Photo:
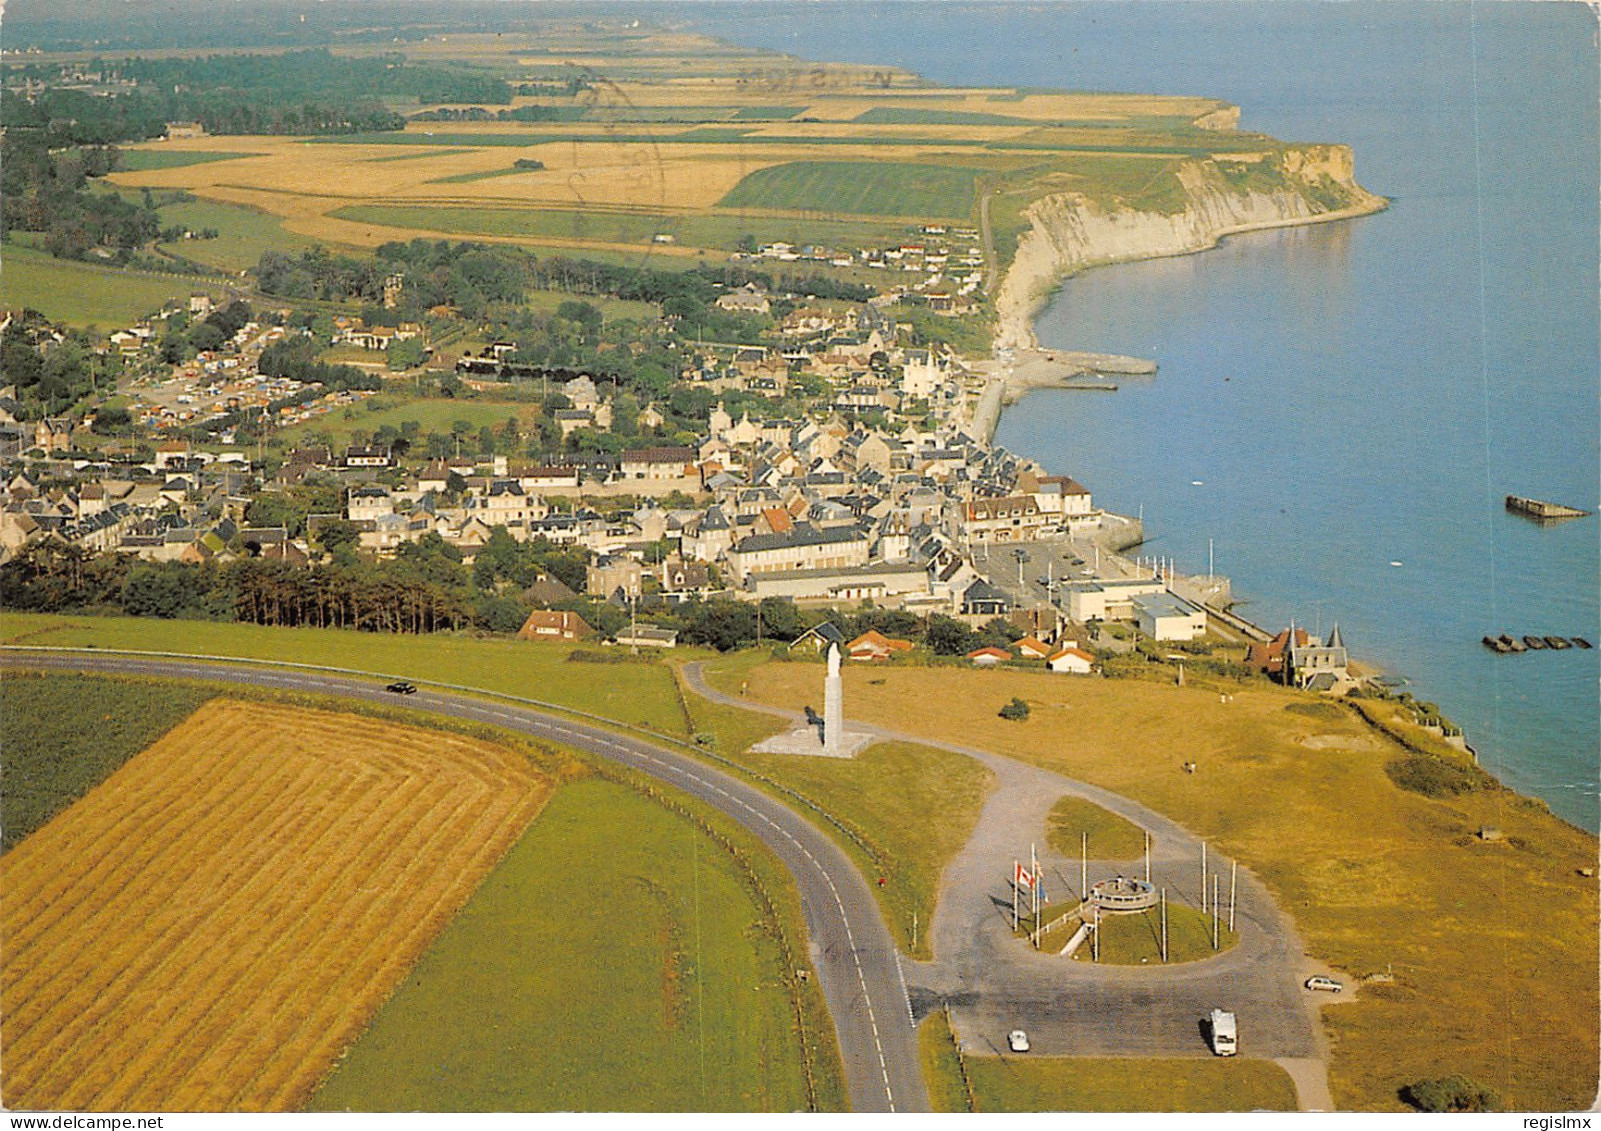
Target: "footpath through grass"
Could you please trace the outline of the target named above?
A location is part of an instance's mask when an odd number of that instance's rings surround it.
[[[196,688],[87,675],[6,673],[0,679],[0,748],[5,762],[0,783],[0,851],[7,851],[89,791],[212,697],[210,692]]]
[[[715,736],[715,752],[766,779],[793,790],[850,829],[853,838],[802,806],[796,807],[851,855],[873,887],[896,943],[915,958],[930,959],[929,933],[944,868],[970,837],[994,780],[991,771],[966,756],[908,743],[874,743],[849,760],[751,751],[752,744],[788,726],[772,716],[711,703],[687,690],[684,697],[698,733]],[[759,654],[747,653],[717,662],[718,684],[739,687],[739,674]],[[823,667],[805,665],[821,682]]]
[[[1597,1090],[1597,888],[1579,869],[1595,867],[1597,838],[1554,817],[1542,803],[1494,786],[1436,801],[1397,787],[1385,767],[1410,753],[1348,711],[1332,716],[1284,709],[1315,698],[1257,681],[1233,684],[1226,702],[1217,687],[1106,679],[1064,680],[1045,674],[893,666],[845,671],[850,717],[1021,758],[1135,799],[1208,839],[1219,856],[1252,868],[1295,922],[1312,954],[1353,978],[1393,972],[1394,982],[1365,983],[1357,997],[1322,1010],[1331,1041],[1330,1084],[1341,1109],[1400,1110],[1403,1086],[1456,1072],[1497,1090],[1513,1110],[1567,1110],[1588,1106]],[[751,697],[779,705],[815,699],[815,668],[768,662],[746,672]],[[995,712],[1015,696],[1031,702],[1031,719],[999,728]],[[1501,829],[1503,840],[1487,844],[1475,834],[1484,825]]]
[[[575,646],[441,633],[426,635],[381,634],[329,629],[268,627],[245,624],[121,617],[76,617],[0,613],[0,643],[166,651],[314,664],[376,672],[394,678],[440,681],[546,701],[680,739],[687,735],[687,725],[670,668],[664,663],[639,662],[603,666],[568,661]]]
[[[783,991],[784,960],[733,860],[692,823],[620,783],[593,778],[566,784],[440,937],[311,1101],[313,1110],[398,1111],[786,1111],[807,1106],[799,1042]]]

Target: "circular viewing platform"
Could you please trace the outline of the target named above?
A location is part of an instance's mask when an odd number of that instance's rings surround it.
[[[1119,876],[1113,879],[1103,880],[1090,886],[1090,901],[1104,913],[1114,914],[1140,912],[1156,906],[1159,897],[1153,885],[1145,881]]]

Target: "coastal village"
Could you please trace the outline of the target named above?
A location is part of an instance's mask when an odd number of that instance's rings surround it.
[[[1338,490],[1312,492],[1298,431],[1210,428],[1305,385],[1320,412],[1373,371],[1321,372],[1304,340],[1255,364],[1235,327],[1278,321],[1257,279],[1224,318],[1207,268],[1235,254],[1169,260],[1159,272],[1215,331],[1201,373],[1164,332],[1189,324],[1155,298],[1095,310],[1087,269],[1207,251],[1237,234],[1336,222],[1321,233],[1265,237],[1306,273],[1294,314],[1372,329],[1319,266],[1364,259],[1386,240],[1344,230],[1392,203],[1359,185],[1351,148],[1258,133],[1274,109],[1197,95],[1117,93],[1078,82],[1112,20],[1050,11],[944,12],[960,87],[895,66],[811,61],[705,34],[685,12],[505,5],[386,13],[333,3],[291,14],[248,3],[193,47],[184,2],[142,20],[20,12],[3,72],[6,293],[0,307],[0,606],[5,612],[5,815],[7,1107],[46,1110],[988,1112],[1580,1110],[1594,1098],[1595,836],[1500,757],[1517,683],[1494,684],[1508,716],[1487,727],[1467,698],[1440,697],[1482,736],[1484,760],[1423,688],[1361,661],[1356,648],[1422,673],[1396,639],[1451,660],[1453,621],[1406,634],[1443,573],[1419,551],[1357,522],[1378,481],[1325,458]],[[1590,637],[1486,635],[1470,659],[1529,679],[1596,660]],[[1555,767],[1573,730],[1541,685],[1535,736]],[[1587,520],[1585,509],[1515,494],[1507,509],[1540,524]],[[1187,45],[1170,27],[1117,66],[1140,75]],[[1078,46],[1030,71],[1019,30]],[[1278,564],[1253,594],[1213,568],[1232,572]],[[1423,200],[1397,181],[1394,233]],[[1312,520],[1364,532],[1358,556]],[[1342,583],[1375,567],[1384,602]],[[1324,32],[1359,21],[1331,12],[1296,17]],[[1244,30],[1203,12],[1219,44]],[[1195,461],[1190,443],[1247,465]]]
[[[1087,676],[1142,641],[1209,652],[1209,641],[1247,646],[1249,667],[1296,686],[1339,693],[1355,685],[1338,628],[1324,641],[1291,629],[1274,636],[1229,614],[1226,578],[1181,576],[1169,562],[1139,558],[1139,521],[1107,512],[1079,480],[990,443],[1000,403],[1033,386],[1091,373],[1143,371],[1139,361],[1010,349],[976,360],[942,345],[914,345],[890,302],[814,304],[747,284],[721,294],[717,307],[772,319],[762,342],[703,345],[676,380],[712,394],[703,429],[691,443],[655,443],[603,453],[542,452],[537,460],[492,446],[431,453],[395,434],[340,446],[306,444],[271,453],[236,436],[240,419],[266,419],[257,441],[418,380],[417,373],[387,373],[370,388],[330,391],[259,371],[263,352],[309,332],[251,317],[215,348],[171,368],[158,363],[158,318],[113,333],[102,348],[142,377],[124,383],[132,426],[119,441],[82,450],[95,434],[93,415],[23,421],[13,390],[0,390],[0,434],[6,471],[0,494],[0,553],[9,561],[48,545],[148,562],[207,567],[254,556],[312,570],[339,545],[370,561],[390,560],[424,544],[444,547],[467,569],[496,536],[580,556],[583,585],[543,576],[515,596],[527,609],[521,635],[657,648],[678,644],[675,616],[688,602],[781,600],[801,609],[878,609],[949,618],[988,635],[965,657],[978,667],[1010,662]],[[560,442],[610,431],[620,393],[602,372],[514,364],[510,342],[432,361],[479,396],[538,384]],[[367,349],[422,335],[420,326],[370,331],[357,319],[339,318],[334,341]],[[854,660],[884,661],[914,645],[875,631],[840,642]],[[328,509],[268,522],[280,498],[315,487]],[[791,383],[811,389],[799,415],[751,411],[752,397],[793,406]],[[651,436],[665,420],[654,404],[637,410],[636,436]],[[597,604],[627,612],[626,626],[591,624]],[[200,319],[214,311],[210,296],[195,294],[186,313]],[[1152,650],[1148,660],[1183,660],[1183,654]],[[50,328],[33,331],[48,355]]]

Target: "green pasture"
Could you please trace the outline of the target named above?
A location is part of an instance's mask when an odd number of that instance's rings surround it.
[[[790,210],[941,219],[965,219],[973,213],[979,170],[969,168],[895,162],[798,161],[760,169],[745,176],[719,203],[720,207],[770,208]]]
[[[1283,1069],[1269,1060],[1238,1058],[1080,1058],[1018,1056],[973,1056],[965,1060],[980,1112],[1116,1112],[1161,1111],[1169,1112],[1294,1111],[1297,1105],[1293,1081]]]
[[[171,253],[224,271],[235,272],[255,267],[264,251],[279,251],[292,255],[317,244],[318,240],[288,231],[280,218],[242,205],[198,199],[194,201],[162,205],[159,210],[162,227],[180,225],[190,230],[215,229],[219,235],[212,239],[179,240],[162,246]]]
[[[734,121],[773,121],[790,119],[806,111],[806,106],[742,106],[733,116]]]
[[[980,112],[915,107],[875,106],[851,119],[853,123],[864,124],[1038,126],[1039,120],[1013,116]]]
[[[137,172],[169,169],[255,156],[259,154],[239,152],[173,151],[138,149],[122,149],[117,171]]]
[[[412,154],[396,154],[370,158],[366,159],[366,163],[390,163],[425,158],[432,158],[469,152],[471,149],[444,149],[434,148],[420,153]]]
[[[0,851],[8,850],[78,799],[208,700],[212,693],[197,688],[89,675],[6,673],[0,680],[0,748],[4,753],[3,787],[0,791]]]
[[[37,250],[8,242],[0,250],[0,305],[12,308],[28,307],[39,310],[50,319],[77,326],[94,326],[107,330],[134,322],[174,300],[215,285],[215,281],[198,277],[150,274],[59,259]]]
[[[819,244],[847,249],[897,242],[910,237],[910,225],[754,215],[740,216],[709,214],[677,215],[619,211],[365,204],[342,207],[330,214],[336,218],[415,230],[528,239],[552,238],[639,244],[648,249],[655,234],[672,234],[679,245],[733,250],[747,235],[762,244],[785,240],[798,245]]]
[[[1090,858],[1098,860],[1131,860],[1144,857],[1145,844],[1144,831],[1124,818],[1086,800],[1069,796],[1061,799],[1054,805],[1047,817],[1047,843],[1052,850],[1070,858],[1078,857],[1083,847],[1082,835],[1087,834]]]
[[[244,624],[121,617],[72,617],[0,612],[0,641],[12,643],[166,651],[315,664],[376,672],[389,677],[441,681],[550,702],[676,737],[686,735],[686,723],[669,668],[664,664],[630,664],[605,668],[605,678],[597,678],[597,665],[567,661],[573,646],[439,633],[424,636],[368,633],[330,629],[269,627]]]
[[[692,822],[621,784],[591,778],[563,785],[513,849],[441,934],[310,1102],[315,1111],[786,1111],[807,1107],[802,1057],[781,949],[730,855]],[[823,1101],[839,1103],[837,1081]]]
[[[389,394],[383,394],[371,399],[283,429],[274,436],[290,446],[306,444],[318,433],[327,433],[337,447],[348,443],[353,432],[360,430],[370,434],[386,424],[399,429],[408,421],[417,421],[422,436],[431,431],[449,433],[457,421],[466,421],[471,427],[473,444],[479,430],[486,425],[498,431],[510,417],[518,417],[521,428],[529,427],[538,406],[524,402],[456,398],[405,400],[397,404]],[[383,406],[369,412],[367,405]]]
[[[867,848],[813,812],[807,813],[852,856],[869,879],[897,942],[915,958],[931,958],[928,936],[944,868],[971,835],[994,775],[974,760],[952,752],[906,743],[874,743],[850,760],[754,752],[750,746],[788,726],[772,716],[711,703],[686,688],[684,694],[697,734],[714,736],[714,751],[764,779],[790,789],[847,827]],[[737,691],[743,669],[757,653],[751,651],[721,669],[717,685]],[[912,946],[913,916],[918,923],[916,947]]]
[[[538,170],[512,167],[475,171],[444,176],[430,179],[427,183],[434,184],[449,184],[470,183],[513,175],[535,172]],[[448,152],[461,152],[459,151],[444,151]]]

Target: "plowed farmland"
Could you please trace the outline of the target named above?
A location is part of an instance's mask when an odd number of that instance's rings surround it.
[[[6,1107],[86,1110],[275,1111],[296,1109],[422,951],[524,829],[549,795],[552,785],[515,752],[468,738],[313,710],[214,700],[0,860],[0,920],[6,951],[0,998]]]

